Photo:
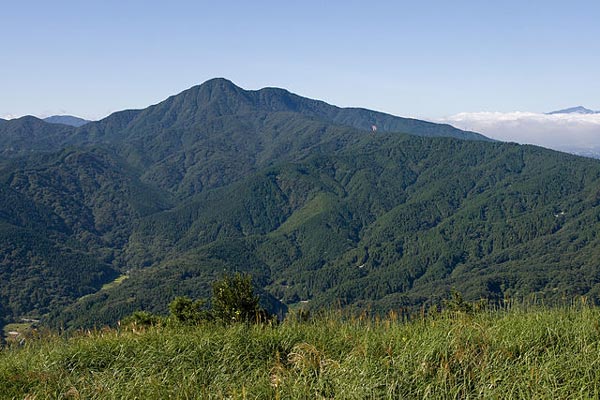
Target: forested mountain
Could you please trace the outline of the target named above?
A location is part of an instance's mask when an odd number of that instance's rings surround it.
[[[533,294],[551,300],[583,293],[599,300],[600,271],[597,233],[600,223],[600,162],[535,147],[495,142],[475,133],[361,109],[343,109],[273,88],[248,92],[223,79],[214,79],[148,108],[120,112],[78,128],[47,124],[32,117],[0,122],[0,144],[7,157],[0,165],[0,230],[5,238],[0,248],[3,264],[0,303],[10,319],[29,314],[44,315],[50,324],[74,327],[110,323],[139,308],[163,313],[168,302],[178,295],[207,297],[211,282],[227,270],[251,272],[271,310],[300,306],[316,308],[337,305],[383,312],[394,307],[412,307],[444,297],[451,287],[459,288],[469,300],[484,297],[495,299]],[[18,283],[26,277],[39,292],[20,291]],[[64,281],[44,278],[50,272],[61,278],[64,270],[74,272]]]
[[[20,156],[24,154],[30,154],[33,152],[58,150],[63,147],[67,137],[73,132],[73,127],[59,124],[51,124],[32,116],[27,116],[16,119],[6,120],[0,119],[0,154],[3,158],[8,157]]]
[[[131,163],[146,170],[143,179],[181,196],[185,197],[206,189],[223,186],[262,168],[279,162],[295,160],[317,152],[337,151],[371,130],[375,124],[379,132],[401,132],[425,136],[444,136],[478,140],[489,140],[482,135],[459,130],[450,126],[397,117],[363,109],[344,109],[292,94],[282,89],[269,88],[248,92],[223,79],[214,79],[194,87],[144,110],[118,112],[98,122],[87,124],[75,133],[69,142],[78,144],[101,143],[119,144],[120,153]]]
[[[204,293],[197,289],[218,276],[221,270],[231,268],[252,273],[265,289],[287,304],[317,308],[336,304],[382,311],[395,307],[410,307],[443,298],[453,286],[471,299],[488,298],[496,300],[535,294],[550,301],[583,293],[598,299],[598,239],[596,235],[600,213],[600,163],[532,146],[421,138],[397,134],[387,134],[369,138],[332,156],[317,155],[300,162],[275,166],[228,187],[199,196],[167,212],[153,215],[141,221],[126,250],[134,264],[156,266],[133,275],[116,290],[102,292],[67,310],[65,321],[80,315],[81,308],[94,310],[93,314],[109,320],[131,304],[158,312],[164,311],[164,288],[175,294],[177,287],[196,297]]]
[[[49,311],[51,304],[66,304],[84,295],[96,292],[103,284],[119,276],[120,253],[129,236],[136,221],[142,217],[170,207],[169,195],[140,182],[135,173],[110,152],[99,149],[85,150],[67,149],[57,153],[38,154],[5,165],[0,171],[0,201],[1,271],[3,278],[0,283],[0,291],[8,303],[4,307],[13,317],[31,313],[39,315]]]

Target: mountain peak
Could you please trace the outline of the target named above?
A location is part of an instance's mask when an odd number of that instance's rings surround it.
[[[186,129],[207,131],[210,127],[231,124],[232,119],[256,122],[255,126],[262,124],[266,115],[285,113],[290,117],[359,130],[365,132],[371,132],[374,125],[383,133],[388,132],[406,133],[421,136],[439,136],[478,140],[490,140],[474,132],[462,131],[451,126],[404,118],[365,109],[341,108],[321,101],[303,97],[280,88],[270,87],[257,90],[246,90],[223,78],[214,78],[185,90],[143,110],[116,113],[100,121],[88,125],[77,132],[78,141],[100,140],[105,141],[109,139],[120,140],[126,138],[147,136],[151,132],[170,130],[175,135],[183,135]],[[226,122],[217,120],[226,117]]]
[[[217,77],[208,80],[197,86],[203,87],[201,86],[208,87],[218,87],[223,88],[227,87],[232,88],[240,88],[231,81],[225,78],[221,77]]]
[[[577,107],[573,107],[560,110],[554,111],[547,113],[547,115],[562,114],[595,114],[600,113],[599,111],[594,111],[586,108],[582,106],[575,106]]]
[[[236,85],[231,81],[224,78],[213,78],[199,85],[197,85],[181,93],[182,94],[189,92],[197,94],[201,93],[209,99],[216,97],[220,95],[233,95],[245,92],[245,90]]]

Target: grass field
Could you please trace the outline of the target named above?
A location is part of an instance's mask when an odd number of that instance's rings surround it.
[[[81,332],[68,338],[52,334],[30,340],[23,346],[6,347],[0,354],[0,377],[1,397],[18,399],[76,398],[177,399],[207,398],[272,399],[311,399],[316,398],[359,399],[440,398],[587,399],[600,397],[600,309],[581,305],[554,309],[518,307],[508,311],[485,311],[471,315],[463,313],[445,313],[404,322],[393,314],[384,319],[365,319],[345,317],[335,313],[305,322],[290,319],[277,326],[207,324],[193,327],[173,326]]]

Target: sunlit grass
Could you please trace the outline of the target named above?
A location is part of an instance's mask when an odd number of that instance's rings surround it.
[[[102,290],[108,290],[117,286],[118,286],[124,281],[130,277],[126,274],[122,274],[112,281],[103,285],[101,289]]]
[[[282,398],[338,398],[342,399],[389,398],[598,398],[600,390],[600,309],[585,307],[567,307],[556,309],[513,309],[509,311],[487,311],[475,314],[450,313],[404,322],[394,317],[377,320],[353,318],[334,313],[306,322],[289,320],[276,327],[237,325],[227,327],[211,324],[194,327],[173,326],[149,328],[145,330],[109,330],[80,333],[68,339],[55,335],[29,341],[25,346],[5,348],[0,355],[0,387],[5,398],[137,398],[141,399],[190,398]]]

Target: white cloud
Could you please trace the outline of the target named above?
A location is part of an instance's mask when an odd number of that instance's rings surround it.
[[[489,137],[504,141],[509,141],[527,144],[533,144],[565,151],[581,151],[595,149],[600,149],[600,114],[556,114],[550,115],[528,112],[511,112],[507,113],[493,112],[474,112],[472,113],[461,113],[438,120],[440,122],[448,123],[459,128],[479,132]]]
[[[18,118],[16,115],[10,114],[6,114],[1,116],[0,117],[1,119],[8,120]]]

